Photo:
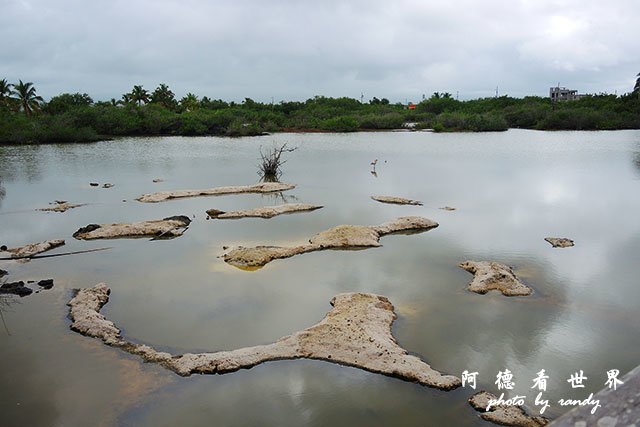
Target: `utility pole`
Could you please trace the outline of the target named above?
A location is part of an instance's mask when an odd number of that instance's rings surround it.
[[[496,92],[495,97],[498,98],[498,86],[496,86]]]
[[[361,103],[363,103],[363,100],[364,96],[363,92],[361,92]]]

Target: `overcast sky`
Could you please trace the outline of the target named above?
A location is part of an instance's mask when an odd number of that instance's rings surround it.
[[[137,83],[151,91],[160,83],[167,83],[179,98],[186,93],[238,101],[248,97],[258,101],[303,100],[317,95],[373,98],[387,97],[393,102],[418,101],[436,91],[447,91],[464,99],[495,95],[496,86],[501,96],[548,95],[549,87],[557,84],[588,93],[625,93],[631,91],[640,66],[640,0],[563,0],[443,0],[283,1],[203,0],[0,0],[0,79],[31,81],[45,99],[64,92],[87,92],[96,100],[119,98]]]

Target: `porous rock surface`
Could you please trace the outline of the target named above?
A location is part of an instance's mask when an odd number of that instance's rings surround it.
[[[491,290],[500,290],[504,296],[526,296],[532,294],[532,289],[520,281],[509,266],[500,263],[487,261],[465,261],[458,266],[475,275],[469,286],[469,290],[480,294],[484,294]]]
[[[311,211],[322,208],[324,206],[305,204],[282,204],[284,205],[262,207],[248,210],[244,210],[229,212],[225,212],[214,209],[207,210],[207,213],[210,218],[225,219],[233,219],[249,217],[271,218],[278,215],[291,213]]]
[[[573,240],[566,238],[558,238],[546,237],[544,240],[551,244],[554,248],[565,248],[574,246],[574,244]]]
[[[473,395],[469,400],[470,405],[478,411],[484,412],[481,416],[484,420],[492,422],[499,425],[525,427],[539,427],[547,425],[551,420],[540,416],[533,417],[529,415],[521,407],[514,405],[504,405],[492,406],[487,413],[486,409],[490,400],[497,400],[496,396],[486,391],[482,391]]]
[[[309,239],[308,244],[293,247],[259,246],[251,248],[237,247],[222,255],[223,260],[232,265],[240,267],[257,267],[262,266],[275,259],[287,258],[299,254],[328,249],[377,247],[382,246],[379,242],[380,238],[387,234],[404,231],[424,231],[437,227],[438,223],[426,218],[411,216],[413,217],[403,217],[375,226],[341,225],[319,233]]]
[[[55,248],[64,245],[65,241],[61,239],[57,239],[55,240],[49,240],[41,242],[29,244],[21,247],[7,249],[7,252],[10,252],[12,258],[20,258],[15,260],[18,262],[27,262],[31,259],[29,257]]]
[[[38,209],[41,211],[62,212],[66,212],[67,210],[86,205],[87,204],[75,204],[66,202],[66,201],[57,200],[54,202],[54,206],[46,208]]]
[[[414,200],[399,197],[389,196],[371,196],[372,199],[376,201],[389,204],[410,205],[415,205],[422,206],[423,204],[422,202]]]
[[[185,216],[174,216],[159,220],[153,220],[130,223],[102,224],[90,224],[77,230],[72,236],[77,239],[86,240],[109,238],[134,237],[161,237],[168,238],[181,236],[191,222],[189,218]]]
[[[174,355],[158,351],[147,345],[128,342],[124,340],[118,328],[98,312],[107,301],[110,290],[103,282],[91,288],[81,288],[69,303],[72,323],[71,328],[79,333],[101,339],[107,344],[139,356],[145,361],[159,364],[183,376],[194,374],[221,374],[252,367],[263,362],[274,360],[306,358],[322,360],[361,368],[369,371],[397,377],[444,390],[454,389],[462,384],[459,378],[436,371],[416,356],[411,355],[397,344],[391,333],[391,324],[396,317],[392,305],[386,297],[364,293],[346,293],[335,296],[331,302],[333,308],[320,322],[311,327],[284,337],[271,344],[207,353]]]
[[[276,182],[265,182],[249,186],[230,186],[199,190],[185,190],[165,191],[142,195],[135,199],[141,202],[152,203],[176,199],[204,196],[216,196],[232,194],[249,193],[269,193],[289,190],[295,188],[295,185]]]

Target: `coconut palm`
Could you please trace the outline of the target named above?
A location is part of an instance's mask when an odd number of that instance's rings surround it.
[[[151,95],[151,102],[158,103],[162,105],[168,109],[172,109],[175,105],[175,96],[173,92],[169,88],[166,84],[160,84],[154,91]]]
[[[185,97],[183,97],[180,101],[180,103],[182,107],[185,111],[190,111],[194,110],[199,107],[199,103],[200,103],[196,95],[192,93],[187,93]]]
[[[132,92],[130,94],[131,100],[139,105],[142,103],[146,103],[149,102],[150,98],[148,91],[145,89],[140,85],[134,85]]]
[[[6,79],[2,79],[1,81],[0,79],[0,105],[3,105],[6,101],[6,100],[11,94],[11,89],[12,85],[8,83]]]
[[[43,98],[41,96],[37,96],[32,82],[23,83],[20,79],[18,84],[13,84],[12,94],[15,95],[19,108],[28,116],[40,110],[41,103],[43,102]]]

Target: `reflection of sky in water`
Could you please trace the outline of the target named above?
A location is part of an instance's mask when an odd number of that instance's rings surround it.
[[[421,356],[435,368],[458,375],[465,369],[479,371],[478,385],[494,392],[496,372],[507,368],[514,372],[518,393],[534,396],[529,386],[542,367],[550,374],[548,398],[580,397],[603,387],[607,369],[618,368],[624,373],[637,364],[640,345],[637,280],[634,268],[640,249],[638,152],[639,132],[512,132],[489,134],[373,133],[339,135],[298,134],[236,139],[208,138],[126,139],[95,144],[0,148],[0,179],[6,192],[0,208],[0,243],[12,246],[53,238],[66,238],[68,244],[59,252],[109,246],[114,248],[100,253],[0,265],[18,279],[55,277],[55,289],[23,299],[5,315],[13,336],[0,335],[0,353],[5,363],[23,362],[29,374],[1,373],[0,407],[13,420],[50,416],[65,424],[89,416],[99,403],[93,385],[103,384],[105,404],[100,412],[134,424],[198,424],[214,419],[224,424],[332,424],[338,420],[372,424],[419,424],[455,421],[459,425],[483,424],[466,402],[469,389],[445,393],[354,369],[316,361],[281,361],[224,376],[182,379],[150,365],[131,374],[135,359],[68,331],[65,305],[71,288],[107,282],[113,290],[110,303],[102,310],[130,339],[177,352],[226,349],[269,342],[319,321],[330,308],[329,301],[336,293],[354,291],[372,292],[389,296],[399,315],[393,330],[401,346]],[[330,251],[311,253],[273,262],[255,272],[243,272],[217,259],[224,245],[295,244],[337,224],[377,224],[404,215],[422,215],[440,222],[440,227],[422,234],[384,236],[381,248],[358,251]],[[277,195],[239,195],[143,204],[132,200],[140,194],[157,191],[255,183],[260,146],[269,147],[273,141],[301,147],[288,155],[281,180],[298,184],[297,189]],[[146,239],[79,242],[69,236],[85,224],[161,218],[177,214],[196,215],[190,229],[179,239],[151,242]],[[473,276],[456,266],[466,259],[506,262],[535,292],[534,297],[509,299],[497,294],[477,295],[464,290]],[[269,219],[205,220],[207,209],[236,210],[286,202],[325,204],[321,210]],[[424,207],[384,205],[370,199],[370,195],[395,195],[424,201]],[[33,211],[57,199],[91,204],[60,214]],[[590,378],[584,391],[572,391],[565,379],[581,368]],[[571,237],[577,245],[569,249],[552,249],[543,237]],[[35,394],[25,402],[43,411],[21,416],[13,400]],[[129,390],[142,390],[139,397],[122,407]],[[92,188],[88,182],[115,183],[112,189]],[[370,162],[377,158],[377,177],[370,174]],[[549,415],[562,413],[558,405],[552,405]],[[458,208],[450,213],[437,208],[446,205]],[[44,379],[37,394],[35,376]]]

